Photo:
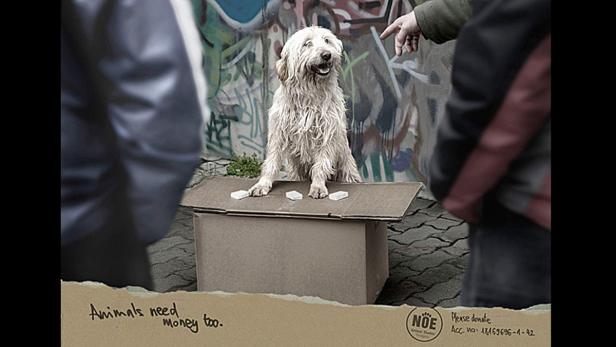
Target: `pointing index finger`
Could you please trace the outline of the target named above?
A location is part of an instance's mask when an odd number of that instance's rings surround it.
[[[391,24],[381,33],[380,38],[383,39],[387,38],[389,36],[398,29],[399,29],[399,20],[397,19]]]

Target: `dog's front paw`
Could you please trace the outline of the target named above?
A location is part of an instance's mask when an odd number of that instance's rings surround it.
[[[327,188],[323,185],[317,185],[319,186],[312,185],[310,188],[309,196],[313,198],[318,199],[324,198],[328,196],[328,192]]]
[[[339,172],[338,178],[338,182],[339,181],[343,183],[361,183],[362,179],[358,172],[355,170],[350,170],[348,171],[343,171]]]
[[[249,196],[251,196],[258,197],[267,195],[271,189],[271,185],[267,185],[259,183],[258,183],[251,187],[248,191]]]
[[[362,182],[362,178],[358,175],[351,175],[344,177],[342,180],[343,183],[360,183]]]

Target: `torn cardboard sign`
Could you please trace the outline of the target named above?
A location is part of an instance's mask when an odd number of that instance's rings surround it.
[[[348,192],[348,197],[338,201],[311,198],[294,201],[287,199],[286,192],[293,190],[308,195],[310,182],[277,181],[266,197],[250,197],[239,200],[231,199],[229,193],[239,190],[247,190],[256,180],[224,177],[209,178],[185,193],[182,205],[193,208],[196,249],[198,289],[208,291],[289,294],[315,296],[348,304],[374,303],[388,276],[388,260],[386,222],[401,220],[421,187],[417,182],[347,184],[328,182],[328,189],[333,192],[341,190]]]
[[[378,346],[522,346],[526,347],[550,346],[551,332],[551,308],[545,305],[522,311],[494,308],[453,308],[402,306],[374,306],[352,307],[310,297],[304,297],[254,294],[204,293],[192,293],[180,291],[168,293],[157,293],[135,288],[117,289],[93,282],[74,283],[61,281],[61,338],[63,347],[158,346]],[[159,315],[157,310],[173,306],[176,315]],[[133,317],[116,314],[131,309],[141,312]],[[94,307],[110,313],[103,317],[92,315]],[[192,321],[193,324],[173,324],[178,321]]]

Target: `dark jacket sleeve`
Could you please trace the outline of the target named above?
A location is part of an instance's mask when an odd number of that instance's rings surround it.
[[[415,14],[418,24],[426,38],[439,44],[456,38],[461,28],[469,19],[472,13],[472,9],[469,0],[431,0],[427,1],[416,1],[417,5],[414,9]]]
[[[202,147],[202,125],[209,115],[206,104],[206,86],[202,70],[202,52],[189,1],[170,0],[100,1],[74,2],[73,6],[77,9],[84,35],[96,66],[103,100],[107,107],[106,113],[115,133],[120,160],[127,177],[126,193],[133,222],[142,240],[147,243],[155,242],[167,233],[186,185],[198,163]]]
[[[506,0],[480,1],[474,0],[473,17],[460,32],[453,64],[452,79],[452,92],[446,105],[445,114],[438,127],[437,141],[429,168],[429,187],[434,196],[441,201],[447,200],[454,185],[468,185],[481,186],[481,190],[489,190],[491,185],[498,181],[499,177],[488,177],[484,176],[485,168],[481,167],[468,168],[473,174],[466,178],[466,182],[459,182],[460,175],[473,151],[479,147],[484,153],[490,153],[492,160],[499,160],[500,141],[518,141],[518,138],[509,139],[506,132],[493,142],[479,143],[485,130],[492,121],[522,65],[537,46],[550,32],[550,0]],[[465,208],[470,208],[475,212],[456,214],[462,218],[473,219],[479,205],[476,201],[465,201]],[[523,111],[520,115],[532,115],[532,112]],[[515,143],[513,146],[522,147],[525,143]],[[522,116],[518,121],[525,121]],[[509,165],[505,162],[498,165]]]

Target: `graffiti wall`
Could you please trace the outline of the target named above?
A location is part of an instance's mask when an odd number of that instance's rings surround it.
[[[300,28],[314,24],[331,29],[344,42],[344,62],[340,83],[345,93],[350,144],[362,176],[368,181],[425,181],[428,162],[435,140],[435,127],[443,112],[445,100],[450,91],[449,82],[454,42],[438,45],[421,39],[419,52],[396,57],[393,48],[393,36],[384,41],[379,40],[379,33],[397,17],[410,11],[411,7],[408,1],[394,0],[367,1],[297,0],[192,0],[205,54],[204,67],[209,88],[208,101],[212,111],[212,117],[205,131],[205,154],[221,156],[247,153],[264,158],[267,134],[267,113],[273,94],[279,83],[274,70],[274,65],[287,38]]]

